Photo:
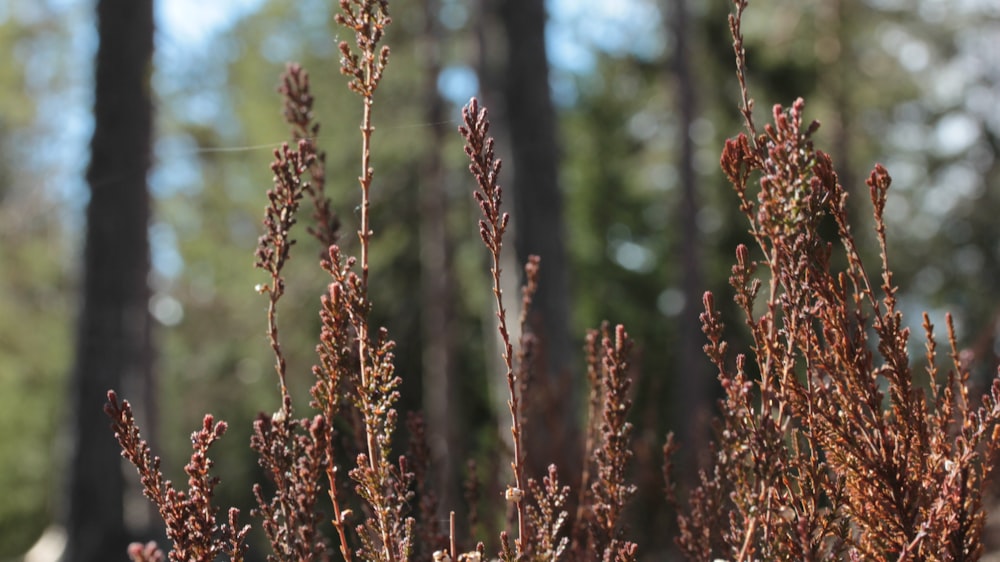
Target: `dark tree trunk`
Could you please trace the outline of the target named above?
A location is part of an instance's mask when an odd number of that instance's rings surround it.
[[[700,328],[699,314],[705,285],[703,277],[700,233],[697,221],[699,207],[698,182],[694,167],[695,149],[690,130],[697,116],[695,79],[691,67],[690,24],[686,0],[669,0],[666,12],[675,40],[672,64],[669,70],[675,84],[681,147],[678,164],[680,174],[681,202],[678,208],[677,224],[680,228],[682,289],[685,299],[678,331],[678,360],[674,374],[676,380],[674,413],[684,457],[676,464],[681,472],[677,477],[686,485],[694,484],[695,468],[700,454],[705,451],[710,438],[709,427],[711,416],[711,385],[713,381],[702,349],[704,337]]]
[[[83,267],[82,299],[77,329],[76,358],[71,377],[72,392],[71,455],[68,472],[67,559],[76,562],[124,560],[128,537],[123,516],[123,475],[119,450],[102,409],[108,388],[119,388],[128,380],[149,381],[151,359],[148,274],[149,266],[148,226],[150,209],[146,178],[150,163],[152,116],[150,81],[153,40],[153,0],[100,0],[97,7],[99,43],[97,55],[94,105],[95,127],[91,144],[91,161],[86,175],[90,188]]]
[[[553,461],[565,468],[579,464],[578,430],[575,426],[577,404],[573,361],[574,353],[569,331],[570,288],[568,278],[568,261],[564,238],[563,204],[558,175],[559,156],[556,128],[556,115],[550,93],[545,38],[546,13],[543,0],[506,0],[500,2],[499,9],[506,36],[507,56],[503,92],[513,158],[508,171],[508,184],[513,186],[514,211],[512,220],[516,230],[515,246],[518,262],[523,265],[532,253],[541,257],[539,284],[529,321],[529,328],[538,339],[532,395],[544,397],[542,408],[529,409],[528,462],[533,474]],[[507,298],[513,300],[519,296],[507,294]]]
[[[510,145],[502,87],[502,78],[506,55],[503,50],[490,47],[503,43],[504,31],[498,16],[498,3],[504,0],[483,0],[473,3],[475,47],[471,62],[476,67],[479,83],[479,97],[484,107],[488,108],[491,122],[490,134],[495,138],[498,147],[506,147]],[[502,356],[503,343],[497,329],[495,305],[487,298],[482,314],[483,331],[485,335],[484,348],[489,350],[487,358],[488,371],[492,376],[487,377],[499,437],[509,448],[513,446],[507,409],[508,391],[506,379],[502,376],[505,366]],[[509,250],[501,253],[501,284],[505,295],[517,294],[519,274],[517,260]],[[488,463],[486,467],[489,471],[484,480],[486,487],[483,493],[498,496],[508,483],[510,474],[506,463]],[[520,300],[507,298],[506,302],[509,316],[514,319],[520,311]],[[505,161],[504,169],[501,173],[501,186],[509,187],[511,162]],[[512,330],[516,330],[517,323],[512,321],[507,324]],[[483,265],[487,265],[487,258],[483,255]]]
[[[446,227],[448,204],[440,152],[445,143],[445,103],[437,89],[437,79],[441,69],[441,40],[437,17],[440,1],[424,0],[425,31],[425,121],[430,123],[431,141],[423,158],[424,167],[420,193],[420,232],[423,352],[423,409],[427,424],[433,482],[429,482],[439,494],[440,506],[454,506],[461,480],[456,470],[456,437],[455,396],[453,380],[454,336],[453,282],[451,264],[451,244]]]
[[[859,191],[854,184],[855,178],[852,170],[851,121],[852,111],[850,83],[851,73],[858,67],[850,47],[850,38],[846,35],[852,23],[847,18],[854,6],[846,5],[850,0],[830,0],[824,4],[819,20],[824,27],[825,43],[838,46],[832,70],[822,73],[824,87],[828,89],[834,110],[833,137],[833,156],[839,181],[849,193]],[[849,210],[858,216],[859,206],[854,197],[848,198]],[[824,57],[831,57],[830,53],[824,53]]]

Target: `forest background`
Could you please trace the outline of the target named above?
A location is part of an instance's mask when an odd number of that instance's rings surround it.
[[[733,250],[747,230],[717,163],[722,142],[740,128],[725,2],[557,0],[547,3],[548,92],[557,114],[555,143],[562,221],[541,220],[555,230],[527,233],[513,216],[519,243],[530,236],[565,242],[566,264],[542,256],[542,268],[556,266],[568,282],[565,340],[578,350],[585,330],[605,319],[626,325],[635,341],[637,484],[631,536],[652,553],[670,540],[671,514],[660,490],[660,446],[670,428],[687,438],[680,468],[691,465],[705,441],[683,432],[707,422],[714,385],[696,319],[702,291],[725,295]],[[253,260],[272,149],[287,136],[275,90],[285,61],[298,60],[310,69],[328,170],[328,190],[349,233],[355,229],[356,110],[338,72],[337,30],[330,1],[258,1],[228,5],[159,1],[152,82],[155,108],[149,312],[154,322],[155,445],[175,479],[187,455],[188,437],[206,411],[231,422],[231,434],[218,445],[219,505],[250,505],[250,485],[261,478],[248,443],[252,416],[274,406],[275,385]],[[876,160],[885,164],[895,179],[886,215],[897,277],[911,322],[927,309],[937,324],[947,309],[954,313],[962,344],[986,381],[1000,362],[1000,229],[994,216],[1000,207],[1000,7],[987,0],[778,0],[755,2],[745,23],[750,75],[759,109],[805,96],[810,117],[824,122],[816,142],[830,151],[849,190]],[[503,463],[493,463],[505,420],[491,386],[498,382],[485,257],[475,234],[476,209],[457,133],[459,107],[475,94],[491,106],[503,157],[517,169],[504,99],[512,80],[531,81],[508,64],[506,45],[526,41],[501,20],[501,2],[431,0],[395,4],[387,41],[394,53],[380,96],[374,148],[380,175],[374,192],[372,269],[375,323],[387,326],[398,343],[397,368],[404,379],[403,409],[447,410],[450,422],[429,418],[432,447],[448,452],[442,486],[461,484],[466,459],[476,459],[483,482],[502,480]],[[13,0],[0,8],[0,352],[0,560],[16,559],[63,513],[73,355],[88,188],[86,181],[96,39],[93,3],[70,0]],[[317,249],[303,241],[291,276],[299,280],[285,302],[283,334],[290,362],[306,374],[318,328],[316,298],[326,281],[307,255]],[[427,317],[443,303],[425,289],[444,278],[450,296],[442,332]],[[141,498],[127,502],[133,523],[149,515]],[[428,181],[426,161],[441,158],[437,182]],[[581,389],[583,364],[570,363]],[[859,196],[854,212],[868,214]]]

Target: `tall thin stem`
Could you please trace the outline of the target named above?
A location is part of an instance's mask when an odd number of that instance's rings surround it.
[[[274,186],[268,193],[269,204],[265,213],[265,234],[261,236],[256,253],[256,266],[270,273],[270,285],[258,286],[258,292],[268,294],[267,336],[275,358],[275,367],[280,382],[282,402],[281,410],[285,419],[290,419],[292,411],[291,401],[286,382],[286,361],[281,347],[277,322],[277,305],[284,293],[285,285],[282,270],[289,257],[294,240],[290,238],[290,232],[296,221],[296,216],[302,197],[308,186],[301,177],[314,160],[314,156],[306,150],[306,141],[300,140],[296,150],[292,151],[286,143],[274,151],[275,159],[270,166],[274,175]]]
[[[371,124],[372,106],[372,100],[370,95],[365,97],[363,119],[361,127],[362,135],[362,175],[358,178],[362,191],[361,216],[361,223],[359,231],[361,278],[361,290],[366,306],[368,301],[369,245],[372,232],[370,225],[370,189],[373,171],[370,165],[370,148],[371,136],[374,129]],[[361,374],[361,384],[363,388],[369,387],[371,376],[368,356],[369,352],[368,348],[369,334],[367,319],[359,324],[357,337]],[[369,423],[366,429],[366,435],[369,465],[372,470],[376,470],[376,453],[374,429]]]
[[[342,12],[335,17],[338,23],[354,31],[357,52],[352,51],[346,42],[340,43],[342,73],[352,78],[348,87],[363,98],[363,113],[361,126],[362,146],[361,174],[358,178],[362,193],[360,225],[358,232],[360,247],[360,275],[353,288],[352,323],[355,329],[360,368],[360,395],[365,423],[367,476],[361,471],[354,476],[370,495],[381,545],[381,558],[393,562],[398,558],[394,543],[405,544],[408,539],[400,536],[394,542],[395,521],[387,494],[392,495],[391,468],[387,458],[389,441],[394,425],[395,413],[390,407],[396,396],[394,389],[399,383],[384,363],[389,343],[371,341],[368,313],[370,306],[368,291],[369,261],[369,243],[373,234],[370,221],[370,191],[374,172],[371,163],[372,111],[373,99],[389,57],[389,48],[379,44],[390,21],[387,0],[341,0],[340,5]]]
[[[515,485],[506,490],[506,499],[515,504],[518,523],[518,536],[515,542],[518,557],[524,554],[528,523],[525,513],[526,489],[524,479],[524,465],[519,396],[517,389],[517,379],[513,364],[513,350],[507,325],[506,312],[502,299],[500,258],[504,233],[509,222],[509,215],[501,212],[502,190],[497,181],[502,162],[494,156],[494,139],[488,136],[489,124],[486,108],[480,109],[478,101],[474,97],[463,110],[463,125],[458,129],[466,140],[465,152],[470,159],[469,169],[477,180],[479,190],[475,192],[475,197],[480,206],[483,216],[479,223],[480,235],[492,257],[491,272],[498,324],[497,327],[503,343],[502,357],[506,368],[506,377],[509,395],[508,406],[511,417],[511,429],[514,459],[511,465]],[[537,258],[532,258],[526,268],[530,280],[533,271],[537,273]]]

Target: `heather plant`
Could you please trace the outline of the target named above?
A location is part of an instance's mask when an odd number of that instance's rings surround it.
[[[512,547],[506,532],[501,535],[501,559],[510,561],[523,559],[552,560],[568,549],[569,538],[559,533],[569,515],[561,510],[566,505],[569,489],[559,485],[556,467],[550,466],[541,484],[525,475],[522,439],[523,399],[527,389],[523,382],[529,378],[530,355],[536,341],[527,328],[527,318],[537,283],[540,259],[533,255],[526,265],[520,321],[521,338],[515,362],[500,285],[500,254],[509,216],[501,212],[502,190],[498,182],[501,163],[494,155],[494,139],[488,136],[489,124],[487,112],[474,98],[463,110],[463,123],[459,130],[466,140],[465,150],[471,161],[469,167],[479,186],[475,196],[483,215],[479,225],[480,235],[491,256],[491,270],[499,332],[503,345],[502,355],[506,368],[514,459],[511,464],[514,484],[508,486],[504,495],[515,507],[517,536]],[[595,406],[591,412],[591,431],[599,433],[599,437],[588,441],[588,459],[583,463],[588,474],[592,462],[598,466],[598,476],[580,503],[589,507],[577,515],[573,535],[588,534],[588,543],[574,545],[574,558],[598,552],[607,560],[633,560],[636,555],[636,545],[622,538],[619,516],[634,488],[623,478],[630,457],[629,446],[631,425],[625,420],[631,405],[628,395],[628,354],[631,343],[623,327],[617,326],[613,340],[604,328],[598,352],[595,345],[596,331],[588,337],[588,347]],[[536,504],[528,505],[529,491]]]
[[[733,0],[737,11],[730,17],[746,132],[726,142],[721,161],[758,248],[738,247],[730,281],[750,332],[751,349],[732,360],[714,295],[705,293],[702,320],[708,358],[717,370],[723,393],[712,460],[678,517],[680,550],[693,560],[973,560],[982,553],[983,492],[1000,436],[1000,378],[976,407],[950,318],[947,328],[951,368],[939,372],[936,338],[926,314],[924,378],[915,377],[888,256],[884,215],[890,177],[879,165],[867,179],[881,258],[879,281],[872,281],[848,222],[846,189],[840,185],[830,157],[812,145],[818,123],[804,124],[804,101],[772,109],[773,121],[758,132],[748,91],[741,25],[747,0]],[[274,150],[273,178],[254,264],[268,275],[255,289],[267,300],[266,335],[279,385],[279,407],[256,418],[250,443],[269,482],[254,486],[256,518],[271,546],[267,560],[482,561],[488,545],[456,534],[454,510],[442,531],[437,498],[428,485],[429,452],[420,415],[407,416],[408,448],[398,443],[400,376],[395,371],[393,342],[385,329],[371,325],[370,258],[375,95],[391,54],[381,43],[391,21],[386,0],[341,0],[337,21],[354,34],[354,45],[340,43],[341,70],[362,102],[359,224],[355,252],[340,240],[340,222],[326,194],[328,177],[307,72],[289,64],[279,88],[294,143]],[[479,233],[487,251],[510,423],[509,476],[495,510],[509,515],[490,547],[502,561],[599,560],[621,562],[638,560],[640,547],[627,536],[625,507],[638,490],[631,480],[631,341],[624,327],[605,325],[587,334],[584,355],[589,396],[583,460],[578,467],[550,465],[544,474],[530,474],[525,458],[524,434],[543,430],[524,423],[538,341],[527,322],[543,261],[534,255],[525,263],[517,341],[513,341],[501,283],[501,256],[508,225],[488,111],[473,98],[462,112],[461,133],[480,211]],[[245,559],[249,528],[235,508],[219,518],[209,448],[228,428],[209,414],[193,437],[186,491],[162,477],[160,462],[140,435],[130,405],[111,390],[106,408],[124,456],[137,468],[145,492],[163,518],[172,548],[166,556],[155,544],[133,544],[127,553],[135,561]],[[319,303],[320,332],[308,416],[297,415],[288,385],[298,374],[286,363],[279,327],[279,311],[303,201],[311,205],[313,224],[306,230],[326,248],[319,263],[330,279]],[[477,511],[481,489],[472,460],[465,488],[470,537],[488,525]],[[667,438],[663,470],[671,503],[676,492],[670,482],[672,439]],[[568,470],[580,470],[578,490],[565,485]],[[836,241],[821,235],[832,222]]]
[[[341,72],[349,77],[348,87],[363,99],[358,255],[348,255],[338,241],[340,223],[326,194],[325,154],[316,146],[319,126],[312,113],[313,98],[306,71],[290,64],[279,88],[295,145],[277,148],[271,167],[273,178],[254,264],[269,277],[255,289],[267,299],[266,332],[279,385],[280,405],[272,414],[260,414],[254,423],[250,445],[270,483],[254,485],[255,510],[271,548],[270,561],[330,560],[335,547],[343,560],[483,560],[486,551],[482,542],[461,553],[452,515],[447,535],[439,531],[435,493],[427,488],[428,453],[420,415],[411,415],[407,424],[411,440],[407,455],[394,457],[400,378],[394,371],[393,343],[385,329],[369,326],[369,247],[374,231],[371,221],[373,111],[376,91],[389,60],[389,48],[379,45],[391,20],[385,0],[341,0],[337,22],[355,33],[355,47],[340,43]],[[539,259],[533,256],[525,266],[527,282],[523,290],[517,351],[512,344],[500,281],[500,257],[509,216],[501,210],[500,160],[495,157],[487,113],[474,98],[464,110],[463,135],[482,213],[480,233],[491,259],[492,288],[506,374],[512,441],[511,483],[501,499],[513,508],[513,543],[509,531],[499,533],[499,557],[503,560],[556,560],[570,550],[567,507],[570,494],[553,465],[539,479],[525,473],[522,424],[535,339],[527,328],[528,313],[538,282]],[[166,524],[171,560],[244,559],[248,526],[238,524],[239,510],[229,509],[227,522],[217,523],[212,491],[219,480],[209,475],[208,448],[228,427],[206,415],[203,429],[193,435],[188,492],[178,492],[161,474],[160,463],[140,436],[129,405],[112,391],[106,408],[125,457],[136,466],[148,497],[157,506]],[[631,427],[628,421],[628,336],[620,325],[611,337],[606,327],[598,345],[591,335],[599,428],[591,431],[595,477],[583,496],[595,507],[574,518],[574,536],[587,536],[588,543],[574,546],[575,558],[594,548],[608,560],[634,560],[637,546],[623,539],[621,512],[634,487],[625,480]],[[320,303],[321,328],[310,403],[316,414],[297,418],[289,389],[289,370],[280,338],[278,309],[287,285],[283,270],[292,255],[295,228],[305,199],[312,203],[314,224],[307,231],[329,249],[319,263],[331,278]],[[132,560],[162,560],[165,555],[153,543],[129,548]],[[319,509],[323,494],[330,498],[336,546],[330,545],[321,528],[328,519]],[[475,527],[477,483],[469,483],[470,528]],[[343,479],[343,459],[354,460]]]
[[[711,467],[701,473],[701,485],[691,493],[688,509],[680,516],[679,545],[690,559],[777,560],[975,560],[982,554],[984,483],[991,472],[1000,434],[1000,378],[995,379],[977,407],[969,393],[969,367],[960,357],[950,316],[946,319],[951,365],[944,374],[939,369],[934,327],[926,314],[922,317],[926,351],[923,381],[916,376],[907,348],[911,331],[904,326],[889,260],[884,219],[890,175],[878,164],[867,179],[881,261],[879,281],[873,281],[859,252],[846,210],[847,192],[839,182],[830,157],[814,147],[811,139],[819,123],[804,124],[804,101],[796,100],[790,108],[773,107],[772,120],[760,134],[753,120],[753,101],[748,93],[741,23],[747,0],[735,0],[736,12],[730,16],[746,132],[726,142],[720,164],[735,190],[761,257],[754,258],[748,246],[738,246],[730,280],[752,338],[750,353],[737,355],[733,364],[713,294],[705,293],[702,325],[709,342],[704,349],[716,367],[723,390],[716,448]],[[820,222],[831,218],[836,227],[837,242],[822,239]],[[846,265],[836,268],[835,249]]]

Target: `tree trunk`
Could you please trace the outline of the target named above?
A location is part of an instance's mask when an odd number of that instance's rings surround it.
[[[569,310],[570,302],[567,253],[564,240],[563,204],[558,175],[559,156],[556,129],[556,116],[550,93],[545,37],[546,14],[543,0],[500,1],[499,10],[506,36],[507,52],[503,91],[512,151],[512,179],[514,206],[513,219],[516,235],[515,246],[519,264],[524,264],[532,253],[541,257],[539,284],[527,326],[538,340],[532,395],[543,397],[542,404],[530,408],[527,436],[528,464],[534,476],[552,462],[567,468],[579,464],[580,447],[576,425],[577,397],[573,347],[569,332]],[[513,300],[520,296],[507,294],[507,298]]]
[[[837,45],[835,56],[825,52],[825,63],[833,67],[830,71],[821,73],[824,88],[828,90],[833,107],[833,156],[839,181],[849,194],[863,192],[857,188],[852,167],[851,118],[853,114],[850,85],[851,75],[858,67],[851,51],[850,40],[847,33],[852,23],[848,19],[853,7],[844,5],[850,0],[830,0],[821,5],[822,9],[817,17],[824,34],[817,41],[823,40],[827,45]],[[848,197],[849,211],[860,218],[858,204],[853,197]],[[867,207],[863,205],[864,213],[867,213]]]
[[[681,255],[681,283],[684,299],[678,330],[678,360],[674,374],[676,378],[674,412],[683,457],[677,464],[681,474],[676,475],[684,485],[693,485],[699,456],[705,451],[710,439],[709,427],[711,419],[711,386],[713,382],[706,357],[702,351],[704,337],[701,333],[699,315],[705,285],[702,270],[701,240],[697,219],[699,209],[698,182],[694,167],[695,147],[690,132],[697,115],[695,78],[691,70],[690,23],[686,0],[670,0],[666,11],[675,40],[672,64],[669,70],[675,84],[680,137],[680,154],[678,164],[680,173],[681,203],[678,208],[677,223],[680,227]]]
[[[150,75],[153,46],[153,0],[100,0],[97,6],[99,45],[97,53],[94,108],[95,126],[91,144],[91,161],[86,175],[90,188],[83,267],[82,300],[78,319],[76,357],[71,377],[72,416],[67,525],[67,559],[76,562],[124,560],[128,538],[123,516],[123,476],[120,453],[102,409],[108,389],[119,388],[128,380],[149,381],[151,357],[148,274],[149,264],[148,228],[150,207],[146,178],[150,163],[152,116]]]
[[[429,123],[431,139],[423,159],[424,167],[420,193],[420,232],[423,352],[422,362],[424,415],[426,419],[428,443],[432,457],[430,474],[434,481],[429,483],[439,494],[440,506],[454,506],[461,480],[456,470],[456,437],[455,396],[453,380],[454,336],[453,282],[451,264],[451,244],[446,227],[448,204],[440,149],[445,145],[445,106],[437,86],[437,79],[441,69],[441,54],[440,29],[437,23],[439,4],[438,0],[424,0],[425,29],[425,121]]]

